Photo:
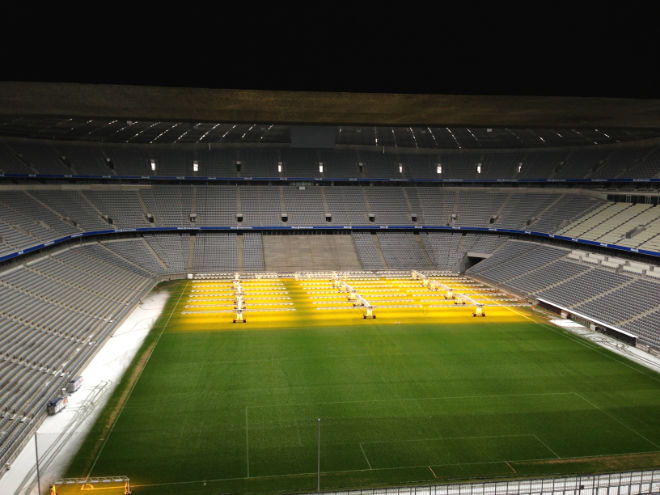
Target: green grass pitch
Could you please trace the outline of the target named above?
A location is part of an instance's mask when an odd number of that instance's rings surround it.
[[[69,468],[69,476],[123,474],[132,477],[136,494],[189,494],[314,492],[317,484],[317,418],[321,418],[321,490],[438,482],[457,479],[533,476],[657,466],[660,460],[660,375],[553,327],[524,320],[518,323],[490,323],[487,318],[461,324],[385,325],[376,320],[359,327],[306,327],[304,320],[288,329],[250,330],[249,324],[225,331],[185,332],[176,326],[176,307],[185,284],[174,285],[172,298],[134,363],[137,370],[149,358],[140,375],[128,372]]]

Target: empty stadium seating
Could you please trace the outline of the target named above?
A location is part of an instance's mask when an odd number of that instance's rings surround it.
[[[640,342],[660,348],[660,332],[657,326],[650,325],[650,320],[660,305],[660,279],[655,276],[656,266],[615,257],[522,241],[508,240],[498,248],[490,258],[468,269],[466,273],[524,295],[534,298],[541,298],[597,321],[631,332],[639,337]]]
[[[405,141],[390,144],[399,147],[400,153],[384,154],[377,151],[373,137],[363,142],[360,149],[308,150],[280,147],[270,148],[197,145],[180,143],[179,148],[149,149],[145,146],[102,143],[74,144],[70,143],[18,140],[3,138],[0,142],[0,173],[17,173],[155,176],[277,177],[353,177],[427,179],[433,178],[458,179],[620,178],[650,178],[658,176],[658,146],[601,148],[593,145],[577,151],[562,151],[529,148],[521,151],[501,151],[486,153],[479,149],[463,149],[421,154],[406,150]],[[504,136],[500,133],[499,139],[489,140],[486,132],[481,140],[497,148]],[[382,146],[392,137],[390,132],[380,137]],[[462,135],[458,139],[473,140],[473,132]],[[438,142],[424,140],[431,150]],[[318,174],[318,163],[324,163],[324,173]],[[511,142],[512,148],[520,146],[521,140]],[[558,138],[550,133],[544,135],[544,139]],[[198,163],[198,172],[193,171],[193,160]],[[277,164],[282,164],[282,173],[277,172]],[[438,173],[437,164],[442,164],[442,173]],[[481,172],[477,172],[476,164],[481,164]],[[114,138],[121,141],[121,133]],[[343,141],[340,132],[338,143]],[[136,131],[126,129],[131,135]]]
[[[579,231],[567,223],[580,223],[577,219],[595,213],[589,223],[608,216],[612,204],[626,211],[630,210],[629,204],[609,203],[590,195],[571,192],[546,193],[534,190],[513,192],[490,189],[414,187],[374,187],[352,186],[187,185],[182,186],[146,184],[117,186],[107,185],[84,186],[63,190],[56,186],[48,188],[24,186],[23,190],[5,192],[0,199],[0,256],[71,234],[107,229],[166,227],[280,226],[343,225],[444,225],[471,227],[501,227],[555,233],[561,226],[568,235]],[[629,220],[619,231],[621,239],[645,241],[650,245],[657,240],[649,235],[660,228],[660,208],[645,208],[643,219],[649,226],[637,236],[627,239],[623,231],[633,227]]]
[[[44,415],[44,405],[97,351],[119,322],[154,285],[153,273],[129,262],[124,258],[96,243],[64,249],[0,273],[0,370],[0,429],[4,434],[0,439],[0,465],[5,465],[13,453],[12,447],[21,443],[36,421]]]
[[[649,204],[642,204],[607,202],[585,214],[569,225],[559,231],[560,234],[572,237],[577,237],[607,243],[653,250],[660,245],[660,207]]]

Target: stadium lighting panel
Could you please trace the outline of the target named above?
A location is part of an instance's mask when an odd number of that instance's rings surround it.
[[[193,163],[193,172],[198,172],[199,170],[199,162],[196,160],[194,160]]]
[[[278,173],[282,173],[283,171],[283,164],[280,160],[277,164],[277,171]]]
[[[156,171],[157,165],[156,166],[156,161],[154,159],[150,159],[150,165],[151,171]]]
[[[436,167],[436,172],[437,174],[441,174],[443,173],[442,164],[437,164]]]
[[[319,162],[318,167],[319,174],[320,173],[324,173],[324,166],[323,162]]]
[[[403,164],[399,163],[398,168],[399,173],[403,173]]]

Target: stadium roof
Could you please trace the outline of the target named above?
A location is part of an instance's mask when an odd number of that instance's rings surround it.
[[[64,83],[40,83],[0,82],[0,117],[43,117],[134,120],[181,122],[213,122],[236,123],[369,125],[409,126],[414,125],[429,126],[596,129],[660,129],[660,100],[619,98],[524,96],[409,94],[241,90]]]
[[[589,6],[528,4],[512,6],[467,1],[444,5],[440,13],[398,4],[360,5],[309,4],[304,6],[223,4],[216,13],[206,5],[190,5],[174,10],[145,8],[106,9],[101,16],[91,7],[13,5],[7,15],[7,25],[0,37],[7,49],[0,70],[0,118],[17,128],[23,125],[28,137],[49,128],[53,119],[117,120],[163,124],[312,124],[354,126],[418,126],[461,128],[605,130],[610,135],[621,129],[660,129],[660,43],[652,16],[640,16],[630,4]],[[47,118],[44,122],[29,124],[14,117]],[[628,140],[634,133],[613,140]]]
[[[266,144],[288,145],[292,141],[293,126],[288,124],[266,124],[131,120],[112,118],[78,118],[17,116],[13,117],[0,117],[0,136],[66,141],[143,144]],[[565,147],[637,142],[652,139],[656,141],[660,136],[660,129],[589,129],[537,128],[529,129],[498,127],[446,127],[418,126],[323,126],[323,130],[328,132],[332,143],[344,145],[418,149],[501,149]]]

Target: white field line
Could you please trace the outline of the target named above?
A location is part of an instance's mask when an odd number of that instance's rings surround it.
[[[575,392],[573,393],[580,398],[588,404],[598,410],[641,438],[645,440],[656,448],[660,449],[660,446],[619,419],[610,413],[588,399],[579,393]]]
[[[248,406],[246,406],[245,409],[245,419],[246,449],[246,456],[247,478],[250,478],[250,472],[249,449],[249,433],[248,410]]]
[[[360,441],[359,445],[365,460],[366,461],[369,468],[371,470],[373,469],[371,464],[367,456],[363,447],[362,443]]]
[[[373,445],[377,444],[390,443],[425,442],[425,441],[442,440],[451,440],[474,439],[504,438],[526,437],[535,438],[536,434],[530,434],[522,433],[520,434],[488,435],[460,436],[438,437],[431,437],[415,439],[395,440],[390,441],[386,440],[369,442],[361,442],[361,444]],[[543,446],[547,448],[540,439],[536,438]]]
[[[561,459],[561,456],[560,456],[545,442],[535,434],[531,435],[540,443],[558,459]]]
[[[378,399],[353,400],[343,401],[314,402],[300,403],[272,404],[263,404],[249,406],[252,408],[263,408],[284,406],[287,407],[295,407],[317,405],[350,404],[351,403],[374,403],[387,402],[410,401],[450,400],[491,398],[506,397],[558,396],[575,394],[571,391],[569,392],[548,392],[512,394],[484,394],[453,396],[446,396],[415,398]]]

